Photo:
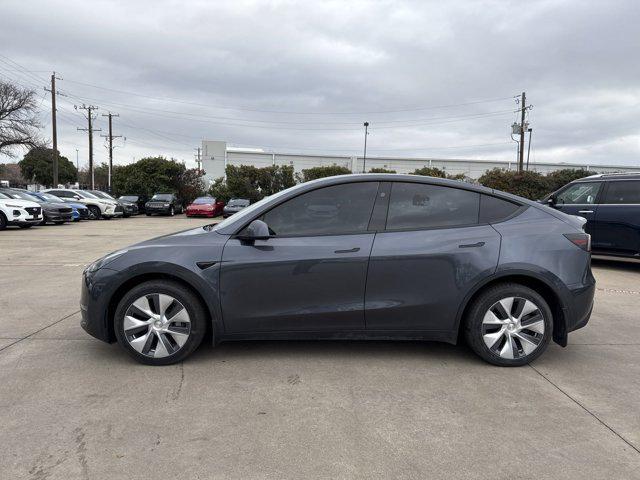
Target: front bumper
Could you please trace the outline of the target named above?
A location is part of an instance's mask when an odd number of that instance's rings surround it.
[[[209,210],[191,209],[187,209],[186,212],[186,216],[198,216],[211,217],[211,218],[215,217],[215,210]]]
[[[115,341],[113,333],[113,329],[108,327],[107,316],[109,305],[109,300],[114,293],[109,286],[116,284],[110,281],[114,275],[118,275],[119,272],[104,267],[94,272],[83,271],[80,304],[81,318],[81,327],[88,333],[94,337],[106,342],[111,343]]]
[[[9,213],[7,220],[8,225],[17,225],[36,224],[40,223],[43,219],[42,210],[41,208],[29,207],[30,212],[23,208],[18,208],[8,207]]]
[[[73,217],[73,212],[65,213],[61,213],[54,211],[48,211],[44,210],[44,220],[47,222],[68,222],[72,221]]]
[[[167,215],[171,213],[170,212],[171,207],[170,206],[166,207],[153,207],[147,206],[146,209],[146,213],[150,213],[165,214]]]

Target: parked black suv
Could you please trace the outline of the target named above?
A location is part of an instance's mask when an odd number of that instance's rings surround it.
[[[145,205],[145,212],[147,216],[155,213],[173,216],[177,213],[183,213],[183,207],[174,194],[166,193],[156,193]]]
[[[543,200],[550,206],[565,213],[583,217],[587,220],[585,231],[592,235],[592,252],[598,254],[640,258],[640,174],[621,174],[600,174],[573,181],[547,197]]]

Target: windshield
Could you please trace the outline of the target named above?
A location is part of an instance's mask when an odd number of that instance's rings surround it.
[[[5,193],[0,192],[0,199],[10,199],[10,197],[9,196],[4,194]]]
[[[119,199],[122,200],[132,202],[136,202],[138,201],[138,197],[136,196],[120,196]]]
[[[154,194],[151,200],[167,201],[171,201],[172,199],[172,195],[170,194]]]
[[[254,211],[259,208],[266,203],[271,200],[279,197],[289,192],[290,189],[286,189],[267,197],[265,197],[259,201],[248,207],[243,209],[239,212],[217,224],[215,226],[212,230],[219,230],[233,223],[238,222],[242,222],[247,217],[251,216]]]
[[[86,191],[78,190],[73,190],[73,192],[80,196],[84,198],[98,199],[98,197]]]
[[[228,203],[227,205],[230,206],[247,206],[250,204],[249,200],[243,199],[231,199]]]
[[[62,202],[64,201],[60,198],[54,195],[47,193],[43,193],[41,192],[36,195],[37,196],[46,200],[50,202]]]
[[[193,202],[193,204],[211,204],[215,203],[215,199],[211,197],[198,197],[200,198],[196,198]]]
[[[10,192],[6,192],[11,198],[18,199],[22,199],[32,201],[40,201],[40,199],[38,199],[26,192],[16,191],[12,191]]]
[[[112,197],[111,197],[106,193],[105,192],[92,190],[91,193],[92,194],[99,198],[106,199],[112,199]]]

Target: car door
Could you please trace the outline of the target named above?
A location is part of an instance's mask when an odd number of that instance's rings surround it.
[[[610,179],[606,183],[601,202],[598,206],[595,216],[595,225],[592,242],[592,248],[599,251],[624,255],[640,255],[640,180],[633,179],[625,180]]]
[[[293,331],[329,331],[364,330],[364,295],[367,267],[374,236],[368,227],[379,184],[375,182],[364,181],[326,187],[307,192],[277,205],[260,218],[268,224],[271,235],[267,240],[244,241],[233,237],[229,239],[224,248],[220,276],[220,294],[225,330],[229,333]]]
[[[419,183],[394,182],[392,186],[385,230],[376,234],[369,265],[365,302],[366,330],[424,330],[449,332],[454,328],[457,311],[466,293],[481,279],[494,272],[497,265],[500,246],[500,236],[487,222],[479,224],[481,194],[460,188]],[[519,208],[513,204],[512,210]]]
[[[555,202],[552,207],[567,214],[582,217],[586,219],[585,232],[591,234],[594,248],[598,240],[595,228],[596,214],[598,207],[598,200],[601,195],[603,183],[602,181],[591,181],[585,182],[571,183],[554,196]]]

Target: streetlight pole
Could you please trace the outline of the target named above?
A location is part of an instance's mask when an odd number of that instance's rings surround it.
[[[363,173],[366,173],[366,156],[367,142],[368,130],[369,122],[364,122],[365,131],[364,144],[363,166]]]

